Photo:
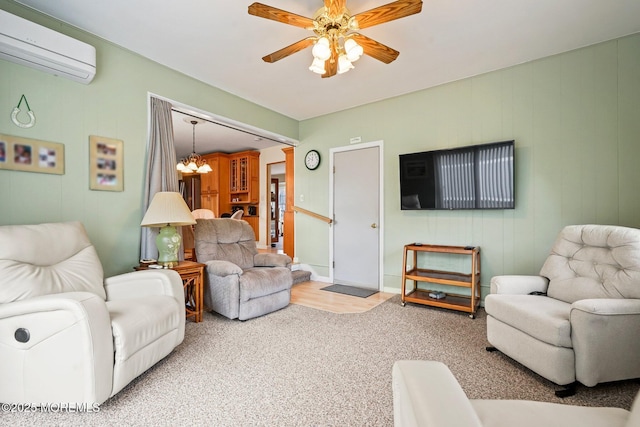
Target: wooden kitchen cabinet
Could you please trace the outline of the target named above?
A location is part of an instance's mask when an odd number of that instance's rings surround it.
[[[229,155],[229,202],[231,211],[242,209],[244,212],[242,219],[248,222],[253,228],[256,240],[259,240],[259,218],[260,180],[259,182],[260,155],[260,151],[244,151]]]
[[[259,161],[260,151],[244,151],[229,155],[229,185],[230,201],[232,204],[237,203],[244,203],[259,204]]]
[[[204,209],[211,209],[218,218],[225,212],[230,212],[229,195],[229,155],[222,153],[207,154],[202,156],[211,167],[213,171],[206,174],[202,174],[200,178],[200,201],[201,199],[200,207]]]

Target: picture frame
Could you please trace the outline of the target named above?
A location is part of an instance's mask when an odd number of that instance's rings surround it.
[[[0,134],[0,169],[20,171],[64,175],[65,169],[64,144],[2,134]]]
[[[116,139],[92,135],[89,137],[90,187],[91,190],[109,191],[124,191],[123,141]]]

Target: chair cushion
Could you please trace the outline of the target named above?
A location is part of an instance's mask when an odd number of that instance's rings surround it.
[[[543,296],[503,294],[490,294],[485,299],[485,309],[487,314],[539,340],[555,346],[572,348],[570,317],[571,305],[562,301]]]
[[[222,260],[231,262],[239,266],[243,269],[254,267],[254,255],[257,254],[257,250],[252,227],[245,221],[241,221],[228,218],[219,218],[215,219],[198,219],[195,228],[195,241],[196,255],[199,262],[205,263],[212,260]]]
[[[90,242],[83,225],[79,222],[68,222],[30,225],[0,226],[0,304],[44,295],[67,292],[90,292],[105,300],[106,296],[103,284],[103,269],[95,249]]]
[[[171,296],[158,295],[126,300],[107,301],[106,303],[111,319],[114,340],[115,362],[121,362],[128,359],[137,352],[156,341],[161,337],[179,327],[180,321],[180,316],[184,316],[184,310],[176,310],[177,300]]]
[[[549,256],[542,267],[540,274],[549,278],[548,296],[570,303],[583,299],[600,298],[640,298],[640,230],[628,227],[596,225],[574,225],[565,227],[558,236]]]
[[[240,301],[242,302],[272,294],[283,290],[290,289],[292,285],[292,281],[291,270],[285,267],[255,267],[244,271],[240,278],[239,284],[240,292]]]

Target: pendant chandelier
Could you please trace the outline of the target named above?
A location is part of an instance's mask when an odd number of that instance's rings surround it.
[[[193,126],[193,139],[192,152],[188,157],[181,160],[177,163],[177,170],[184,174],[197,173],[201,174],[205,174],[212,171],[211,167],[207,163],[200,155],[195,152],[195,126],[201,122],[194,120],[189,121]]]

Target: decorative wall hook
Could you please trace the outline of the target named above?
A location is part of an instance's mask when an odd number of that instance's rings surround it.
[[[11,118],[14,124],[19,127],[24,128],[32,128],[35,124],[36,120],[34,112],[30,108],[28,102],[25,95],[23,94],[20,99],[19,103],[13,110],[11,114]],[[20,112],[20,106],[23,100],[24,100],[28,110],[27,114],[30,118],[29,122],[25,123],[21,122],[17,117]]]

